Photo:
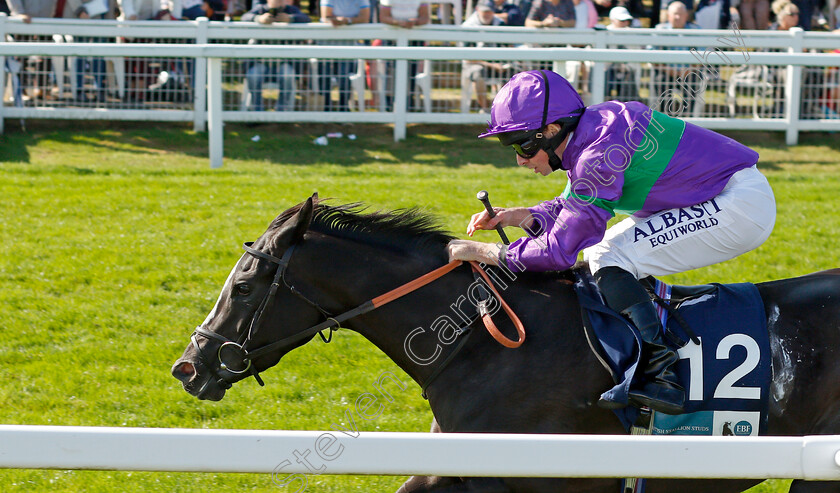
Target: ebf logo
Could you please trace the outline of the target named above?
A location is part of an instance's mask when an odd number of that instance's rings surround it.
[[[752,431],[752,424],[747,421],[740,421],[733,427],[733,432],[735,436],[747,436],[751,435]]]

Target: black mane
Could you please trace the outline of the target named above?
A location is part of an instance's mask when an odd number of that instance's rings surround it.
[[[388,211],[365,212],[368,207],[361,203],[353,203],[338,205],[327,205],[324,200],[315,198],[313,218],[309,230],[346,239],[403,250],[410,250],[436,248],[439,253],[440,248],[455,238],[442,227],[436,217],[415,207]],[[303,202],[285,211],[272,222],[271,229],[278,227],[300,210]]]
[[[407,252],[421,251],[439,255],[443,253],[442,247],[456,237],[445,230],[434,216],[416,207],[366,213],[367,206],[358,202],[339,205],[329,205],[324,202],[330,199],[315,198],[313,217],[309,230],[329,235]],[[573,283],[576,279],[576,270],[589,269],[587,262],[579,261],[571,269],[564,271],[534,272],[522,272],[516,274],[533,280],[552,279]],[[298,212],[304,203],[300,203],[280,214],[272,223],[269,230],[279,227]]]

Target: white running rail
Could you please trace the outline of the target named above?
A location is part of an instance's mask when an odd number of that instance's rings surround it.
[[[20,468],[263,473],[311,473],[315,467],[322,474],[419,475],[569,477],[753,478],[776,478],[816,480],[840,480],[840,436],[772,437],[713,437],[486,434],[454,434],[312,431],[215,430],[147,428],[0,425],[0,468]]]

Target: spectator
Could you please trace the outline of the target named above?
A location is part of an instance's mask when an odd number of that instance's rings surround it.
[[[491,76],[502,78],[506,69],[501,63],[478,60],[466,60],[462,63],[461,86],[466,87],[472,84],[474,88],[480,112],[485,113],[489,110],[487,95],[487,86],[486,79]],[[489,26],[496,26],[503,25],[502,21],[495,13],[493,0],[480,2],[475,11],[461,24],[466,27]],[[482,42],[478,42],[475,47],[495,47],[495,45],[488,45]],[[463,108],[468,109],[468,105]]]
[[[522,24],[516,24],[519,25],[524,25],[525,20],[530,12],[532,6],[533,0],[508,0],[510,4],[514,5],[519,9],[522,21]],[[512,25],[511,23],[507,25]]]
[[[811,30],[812,18],[819,10],[816,5],[817,0],[792,0],[793,4],[798,7],[799,15],[798,26],[807,31]],[[779,2],[773,2],[774,7]],[[777,23],[778,21],[778,13],[777,15]]]
[[[794,27],[800,26],[800,10],[794,3],[789,0],[778,0],[773,3],[772,8],[777,20],[770,27],[771,30],[781,30],[786,31]]]
[[[642,27],[640,19],[645,18],[649,18],[649,26],[652,27],[661,22],[659,17],[660,13],[660,0],[654,0],[650,11],[647,10],[641,0],[593,0],[596,11],[599,17],[608,17],[613,8],[618,7],[625,7],[635,19],[630,27]]]
[[[222,16],[225,9],[224,3],[220,0],[169,0],[169,11],[174,19],[185,20],[194,20],[200,17],[206,17],[214,20],[217,12]]]
[[[76,74],[76,92],[73,96],[75,100],[80,102],[97,101],[104,102],[106,98],[105,87],[106,64],[104,58],[98,57],[77,57],[75,70]],[[115,19],[115,5],[112,0],[66,0],[63,17],[68,18],[91,19]],[[84,87],[86,75],[92,75],[94,90],[92,97],[88,98]],[[88,42],[105,42],[104,38],[100,37],[76,36],[75,41],[83,43]]]
[[[479,2],[474,12],[468,16],[466,20],[461,25],[467,27],[488,26],[496,26],[505,25],[504,16],[500,16],[496,14],[497,6],[494,0],[484,0]]]
[[[657,64],[654,66],[655,88],[655,96],[661,101],[667,101],[668,113],[673,113],[672,117],[677,116],[685,110],[691,113],[695,106],[696,100],[700,98],[705,88],[705,79],[687,64],[671,64],[667,65]],[[679,1],[675,1],[668,6],[667,13],[668,21],[657,25],[655,29],[662,30],[685,29],[696,29],[700,27],[688,20],[689,12],[685,4]],[[690,51],[690,46],[673,46],[662,48],[669,50]],[[675,101],[672,96],[681,95],[681,102],[678,106],[674,106]]]
[[[349,111],[348,105],[350,94],[350,75],[357,70],[357,64],[355,60],[330,60],[319,62],[319,89],[324,99],[324,111]],[[355,24],[368,23],[370,19],[370,4],[368,0],[324,0],[321,4],[321,22],[330,24],[334,27]],[[339,87],[339,102],[336,108],[330,96],[331,80],[334,76],[337,80]],[[354,41],[330,41],[323,44],[340,45],[355,45]]]
[[[403,28],[410,28],[427,24],[430,22],[430,11],[429,4],[422,0],[381,0],[379,7],[379,18],[380,22],[386,24]]]
[[[295,85],[297,72],[301,71],[300,62],[291,62],[287,60],[276,60],[266,61],[254,60],[246,63],[246,90],[249,96],[248,110],[264,111],[262,92],[264,82],[276,81],[280,87],[275,107],[275,111],[293,111],[295,104]],[[311,19],[297,7],[288,4],[286,0],[268,0],[267,4],[257,4],[249,11],[242,15],[241,20],[245,22],[256,22],[262,25],[272,25],[276,23],[308,23]],[[248,44],[255,44],[254,39]]]
[[[730,4],[730,0],[700,0],[697,5],[693,21],[703,29],[728,29],[731,21]],[[768,0],[755,0],[758,2],[765,2]]]
[[[12,93],[12,100],[18,105],[22,104],[19,81],[19,72],[20,64],[14,57],[6,56],[5,58],[4,67],[0,71],[0,76],[4,76],[3,72],[12,74],[12,85],[11,89]],[[8,6],[6,0],[0,0],[0,12],[10,16],[10,11]],[[0,94],[0,97],[5,97],[5,94]],[[0,100],[0,104],[4,103]],[[3,39],[8,41],[10,39]]]
[[[258,3],[254,5],[252,9],[242,15],[240,20],[246,22],[256,22],[262,25],[271,25],[275,23],[308,23],[311,19],[297,7],[293,5],[288,4],[286,0],[267,0],[267,3]]]
[[[320,12],[318,0],[308,0],[308,14],[311,16],[315,16]],[[302,0],[291,0],[290,5],[294,6],[301,10],[302,10]]]
[[[11,15],[21,18],[24,23],[31,23],[32,18],[46,18],[61,17],[63,13],[58,11],[58,4],[57,0],[7,0]]]
[[[599,19],[594,5],[592,0],[572,0],[575,11],[575,23],[574,27],[577,29],[583,29],[592,28],[598,24]]]
[[[232,21],[236,18],[244,14],[247,10],[245,7],[245,2],[242,0],[227,0],[226,2],[224,15],[223,18],[224,21]]]
[[[525,24],[526,27],[564,27],[569,28],[574,27],[576,22],[575,15],[575,9],[572,0],[534,0],[532,7],[526,19]]]
[[[160,17],[162,9],[160,0],[117,0],[120,12],[119,20],[125,20],[129,21],[140,20],[152,20]]]
[[[170,59],[163,65],[164,69],[158,74],[156,83],[148,87],[148,93],[152,100],[159,101],[184,102],[191,99],[190,90],[194,85],[195,79],[194,75],[195,67],[193,59]],[[194,20],[204,16],[210,19],[216,19],[216,12],[219,13],[219,20],[223,19],[223,12],[225,8],[221,0],[162,0],[162,9],[158,16],[159,20]]]
[[[836,34],[840,34],[840,6],[839,6],[834,10],[833,15],[833,20],[834,24],[832,27],[833,31],[832,32]]]
[[[53,57],[29,56],[25,60],[21,83],[22,87],[28,89],[31,97],[38,99],[48,99],[52,97],[49,85],[49,77],[52,70],[52,63],[64,63],[64,57]],[[31,23],[33,18],[61,18],[63,14],[63,9],[57,0],[7,0],[11,15],[19,18],[25,23]],[[52,36],[36,36],[16,36],[15,41],[29,41],[52,42]]]
[[[769,16],[770,8],[770,0],[741,0],[739,11],[741,22],[741,28],[748,30],[766,30],[770,24]]]
[[[639,99],[638,88],[638,82],[636,77],[638,64],[616,62],[610,64],[607,69],[605,74],[606,82],[606,98],[609,99],[623,101],[631,101]],[[612,9],[609,15],[610,23],[607,27],[607,30],[617,30],[631,28],[635,20],[631,13],[624,7],[619,6]],[[625,49],[625,46],[611,46],[608,48]]]
[[[622,29],[631,27],[634,20],[636,20],[626,7],[615,7],[610,10],[609,17],[610,23],[607,27],[608,30]],[[620,46],[617,48],[621,49],[624,48]]]
[[[423,0],[381,0],[378,9],[380,22],[392,26],[409,29],[413,27],[425,25],[430,22],[430,5]],[[409,87],[407,95],[408,100],[407,108],[412,109],[411,101],[415,92],[415,78],[418,72],[420,61],[412,60],[408,62],[409,74]],[[391,89],[387,91],[386,106],[390,109],[393,96],[393,77],[395,61],[388,61],[385,65],[385,72]],[[409,46],[422,46],[422,41],[412,41]],[[393,42],[384,41],[382,45],[392,45]],[[429,60],[421,63],[430,63]]]
[[[785,96],[785,86],[786,72],[784,68],[755,65],[744,65],[738,69],[732,77],[747,84],[752,84],[758,87],[766,87],[765,92],[770,95],[773,115],[783,117],[786,111]],[[769,30],[787,30],[798,25],[798,8],[789,0],[776,0],[771,7],[779,22],[775,22],[769,26]],[[782,52],[787,50],[774,48],[765,48],[757,51],[766,52]]]
[[[321,5],[321,22],[329,23],[334,27],[338,27],[344,25],[356,24],[369,22],[370,16],[370,3],[366,0],[328,0]]]
[[[487,3],[491,8],[494,13],[494,16],[500,21],[500,25],[513,26],[524,26],[525,22],[526,14],[524,14],[518,5],[509,0],[492,0]],[[530,2],[527,7],[530,8]],[[478,12],[478,6],[475,11]]]
[[[840,119],[840,67],[827,67],[826,72],[825,83],[823,87],[824,91],[821,100],[821,105],[819,110],[821,114],[821,118],[833,119],[835,120]],[[836,55],[840,55],[840,49],[836,49],[831,52]],[[840,34],[840,28],[832,31],[835,34]]]
[[[821,104],[821,100],[825,97],[828,85],[823,67],[803,67],[802,74],[800,116],[804,118],[818,118],[831,117],[830,113],[825,112],[825,104]],[[772,3],[772,10],[776,17],[776,21],[771,25],[770,30],[786,31],[796,27],[802,27],[802,21],[799,7],[789,0],[778,0]],[[775,112],[780,115],[784,115],[786,106],[784,91],[786,73],[782,70],[775,70],[774,75],[777,83],[775,87]]]
[[[126,98],[129,102],[144,102],[146,98],[146,91],[152,79],[148,58],[126,58],[127,93]],[[154,20],[166,18],[171,18],[169,11],[163,9],[160,0],[117,0],[120,12],[118,20],[124,21],[145,20]],[[131,42],[138,43],[148,42],[152,40],[137,38],[118,38],[118,42]]]

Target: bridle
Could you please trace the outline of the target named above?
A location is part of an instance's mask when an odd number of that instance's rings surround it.
[[[268,291],[256,310],[243,340],[233,341],[199,326],[194,331],[190,339],[198,350],[200,360],[214,375],[218,384],[225,389],[231,388],[233,382],[217,371],[216,367],[198,343],[198,335],[221,342],[217,355],[220,370],[236,375],[248,373],[252,375],[261,387],[265,385],[252,363],[257,358],[287,344],[292,344],[318,333],[326,343],[331,340],[331,332],[337,328],[344,319],[333,317],[318,304],[307,297],[286,280],[286,272],[296,245],[291,245],[280,258],[253,248],[253,242],[245,242],[242,247],[247,253],[257,258],[276,264],[274,277]],[[247,349],[259,329],[265,310],[276,294],[281,282],[293,293],[320,312],[327,320],[304,331],[251,351]],[[331,328],[330,337],[326,338],[322,331]],[[225,361],[224,352],[232,354],[233,358]]]
[[[253,242],[247,242],[242,246],[248,254],[277,265],[272,283],[253,316],[244,340],[234,341],[206,329],[202,326],[196,327],[190,339],[197,349],[200,362],[211,371],[218,385],[226,390],[232,387],[233,381],[225,376],[251,374],[261,387],[265,385],[253,364],[254,360],[273,351],[319,334],[325,342],[330,342],[333,331],[338,329],[342,322],[371,311],[426,285],[460,266],[464,262],[455,260],[382,295],[367,301],[354,308],[334,316],[298,290],[286,278],[286,272],[296,245],[291,245],[280,258],[252,248]],[[259,329],[265,309],[276,294],[281,282],[293,293],[322,314],[325,320],[300,332],[252,350],[247,349]],[[477,262],[470,262],[477,277],[480,273],[515,324],[519,337],[518,341],[509,340],[499,332],[488,313],[480,313],[488,330],[494,338],[506,347],[516,348],[524,342],[525,333],[521,323],[496,290],[486,273],[479,267]],[[218,370],[212,360],[199,345],[197,335],[222,342],[216,354],[219,362]],[[427,381],[423,386],[423,395],[428,386],[465,342],[465,337],[456,349]],[[329,338],[323,335],[323,330],[330,330]],[[469,331],[462,329],[459,335]],[[209,380],[199,392],[203,392]],[[222,353],[232,355],[226,358]]]

